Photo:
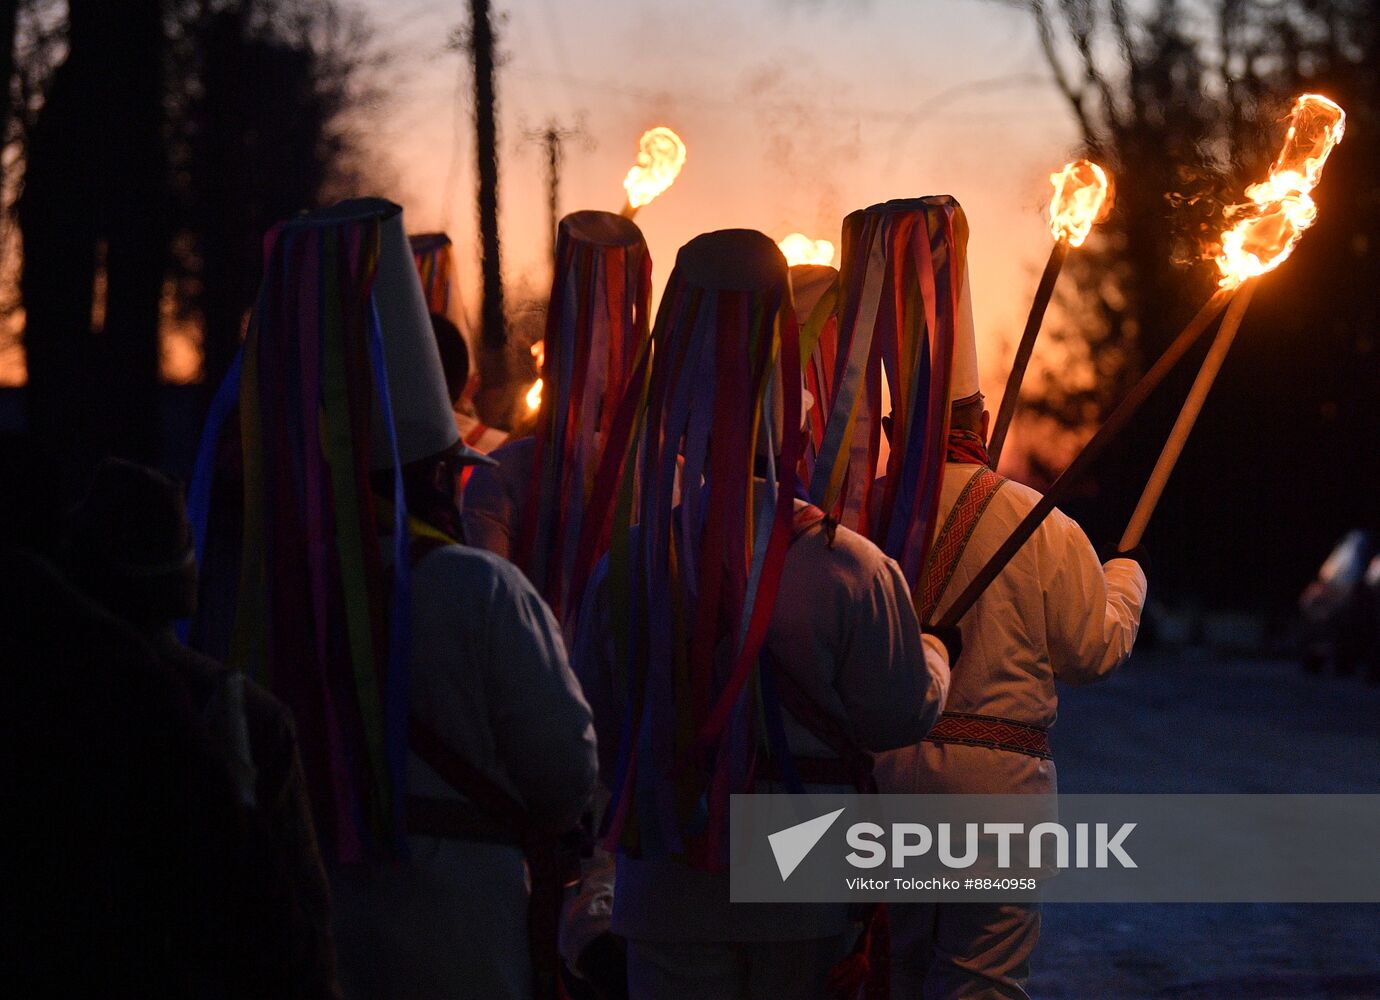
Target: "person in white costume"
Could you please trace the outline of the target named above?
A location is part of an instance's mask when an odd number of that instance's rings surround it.
[[[560,833],[577,822],[595,783],[595,747],[590,713],[568,664],[557,623],[539,595],[515,567],[488,553],[456,544],[455,466],[475,459],[459,440],[423,295],[398,207],[382,199],[358,199],[288,222],[285,229],[379,217],[379,264],[372,296],[379,319],[396,442],[414,540],[410,592],[410,720],[405,818],[409,858],[330,867],[340,979],[347,998],[525,1000],[534,994],[527,942],[527,873],[521,843],[534,835]],[[394,453],[375,406],[369,453],[376,480],[393,482]],[[496,815],[493,801],[506,802],[512,809]]]
[[[1146,596],[1146,579],[1137,553],[1118,553],[1104,564],[1078,524],[1056,509],[960,621],[963,655],[953,674],[944,715],[925,740],[878,757],[875,776],[883,793],[1055,793],[1056,773],[1046,737],[1057,713],[1056,681],[1080,685],[1106,677],[1131,655]],[[1019,904],[939,903],[891,905],[893,996],[929,1000],[988,1000],[1026,997],[1029,961],[1039,934],[1039,907]],[[938,510],[935,550],[942,553],[944,533],[971,534],[952,561],[931,579],[932,591],[918,595],[917,608],[926,622],[936,621],[1040,498],[1037,491],[994,475],[985,465],[988,416],[978,384],[978,363],[969,289],[965,280],[957,325],[951,394],[951,436]]]
[[[598,468],[605,431],[613,422],[638,353],[646,338],[650,295],[650,257],[643,235],[634,223],[613,213],[586,210],[569,214],[561,220],[544,343],[542,406],[533,434],[509,441],[491,453],[496,466],[476,469],[465,486],[462,502],[464,541],[518,564],[557,608],[569,640],[579,598],[571,592],[575,549]],[[560,932],[560,950],[569,968],[585,980],[620,979],[617,958],[621,944],[608,937],[614,878],[614,858],[597,847],[583,865],[579,889],[569,900]],[[534,464],[542,463],[539,479],[547,484],[533,500]],[[607,796],[599,796],[595,813],[599,815]],[[616,961],[597,961],[600,954]]]
[[[818,711],[810,720],[792,715],[792,700],[782,696],[787,749],[808,787],[851,787],[854,776],[819,731],[821,718],[860,750],[874,752],[915,743],[940,714],[948,684],[949,652],[934,636],[922,635],[900,567],[860,535],[840,526],[831,541],[821,521],[802,522],[798,500],[796,525],[770,615],[763,656],[781,682]],[[852,926],[847,905],[731,905],[728,875],[672,857],[619,855],[612,921],[614,931],[628,939],[629,995],[640,1000],[747,998],[793,1000],[822,997],[830,968],[849,951]],[[715,317],[761,315],[762,330],[771,331],[777,308],[791,309],[784,258],[767,236],[751,231],[729,230],[699,237],[681,249],[662,309],[680,309],[672,300],[700,303],[668,320],[665,346],[658,344],[658,357],[672,358],[678,346],[729,342]],[[612,618],[608,562],[598,568],[585,597],[574,661],[594,711],[601,750],[601,777],[611,788],[618,785],[620,738],[628,706],[626,685],[618,683],[614,643],[625,641],[628,625]],[[783,408],[773,406],[774,431],[758,435],[758,475],[766,459],[761,442],[782,440]],[[692,406],[730,405],[697,388]],[[680,498],[701,486],[698,480],[676,486]],[[777,782],[758,779],[756,790],[784,790]],[[638,551],[641,528],[630,528],[633,550]],[[774,376],[778,401],[782,378],[779,367]],[[647,420],[659,426],[662,415],[649,412]],[[762,364],[745,357],[739,365]],[[720,556],[702,551],[705,561]]]

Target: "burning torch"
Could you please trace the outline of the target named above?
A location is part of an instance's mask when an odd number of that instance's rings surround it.
[[[670,187],[679,175],[686,161],[687,149],[679,135],[669,127],[657,126],[644,133],[640,140],[637,161],[622,182],[626,192],[626,200],[620,214],[629,219],[634,217],[638,209],[648,204]]]
[[[1237,333],[1254,292],[1254,279],[1277,267],[1289,257],[1305,231],[1315,223],[1318,211],[1310,195],[1332,150],[1345,133],[1345,113],[1338,104],[1320,95],[1304,94],[1296,100],[1284,145],[1266,180],[1246,188],[1249,201],[1230,210],[1227,217],[1238,219],[1222,236],[1222,249],[1216,260],[1222,275],[1219,285],[1234,295],[1220,328],[1204,360],[1120,542],[1119,549],[1124,552],[1137,547]]]
[[[955,626],[995,578],[1127,424],[1145,400],[1230,303],[1234,307],[1223,323],[1119,546],[1122,551],[1135,548],[1232,341],[1253,292],[1249,280],[1275,268],[1288,257],[1304,231],[1316,219],[1316,209],[1309,194],[1319,178],[1328,155],[1344,134],[1345,114],[1339,106],[1323,96],[1307,94],[1297,99],[1283,149],[1266,182],[1247,189],[1251,201],[1231,213],[1239,219],[1223,236],[1218,263],[1222,276],[1218,289],[1146,374],[1142,377],[1046,493],[983,566],[937,622],[938,626]]]
[[[830,240],[814,240],[797,231],[781,239],[777,245],[785,258],[788,266],[807,265],[815,265],[832,266],[835,254],[835,246]]]
[[[1082,246],[1095,224],[1103,220],[1112,208],[1111,187],[1107,173],[1101,166],[1085,158],[1068,163],[1050,178],[1054,191],[1049,207],[1051,232],[1055,240],[1031,306],[1023,333],[1018,345],[988,446],[991,467],[996,469],[1019,399],[1020,389],[1052,294],[1069,249]]]
[[[540,410],[544,381],[540,374],[544,370],[545,358],[544,339],[533,343],[529,349],[539,376],[532,384],[525,395],[525,402],[529,412],[534,414]]]

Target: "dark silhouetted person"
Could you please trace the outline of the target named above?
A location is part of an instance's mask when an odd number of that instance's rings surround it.
[[[65,582],[50,558],[58,531],[57,468],[23,439],[5,436],[0,444],[0,633],[4,635],[3,762],[7,813],[4,941],[1,968],[7,995],[30,997],[103,997],[218,998],[304,995],[274,961],[282,939],[284,902],[265,839],[255,834],[178,673],[136,632]]]
[[[429,316],[398,205],[371,197],[347,201],[276,226],[268,242],[265,285],[247,335],[238,403],[244,446],[242,584],[235,592],[231,659],[271,678],[273,692],[292,708],[333,894],[333,923],[342,985],[348,997],[524,1000],[534,995],[536,976],[529,947],[529,843],[567,830],[581,818],[595,782],[595,747],[590,712],[569,669],[557,624],[537,592],[515,567],[457,542],[456,478],[462,466],[483,459],[460,441]]]
[[[291,897],[282,911],[286,938],[274,944],[276,972],[294,995],[320,997],[338,996],[329,912],[329,891],[315,836],[292,717],[282,703],[241,673],[179,643],[173,623],[195,613],[197,566],[191,530],[180,486],[152,469],[113,459],[100,465],[88,494],[73,513],[61,560],[73,583],[91,599],[133,628],[183,683],[192,712],[204,727],[210,747],[230,780],[231,792],[268,844]]]

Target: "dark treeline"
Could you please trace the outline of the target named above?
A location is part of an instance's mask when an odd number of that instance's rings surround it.
[[[166,439],[159,417],[160,327],[171,318],[193,318],[203,332],[206,392],[217,386],[239,342],[244,320],[258,285],[262,235],[273,222],[355,188],[361,156],[352,125],[371,105],[368,83],[376,63],[361,20],[331,1],[302,0],[19,0],[13,45],[14,178],[22,258],[20,281],[28,378],[26,405],[30,429],[65,462],[71,491],[100,454],[114,454],[156,464]]]

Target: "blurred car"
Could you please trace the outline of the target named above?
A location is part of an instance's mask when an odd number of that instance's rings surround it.
[[[1363,664],[1370,680],[1380,683],[1380,552],[1376,538],[1364,531],[1354,530],[1346,534],[1323,563],[1316,577],[1305,589],[1299,599],[1304,628],[1303,667],[1310,672],[1322,673],[1330,663],[1339,675],[1354,674]]]

